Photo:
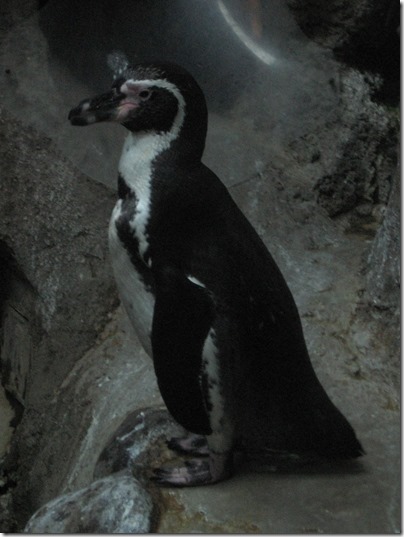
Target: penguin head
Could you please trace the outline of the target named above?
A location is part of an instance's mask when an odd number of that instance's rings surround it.
[[[178,135],[182,130],[196,129],[206,134],[207,112],[205,98],[200,88],[192,76],[184,69],[174,64],[150,63],[127,67],[119,72],[112,86],[111,90],[98,96],[81,101],[79,105],[71,110],[68,117],[72,125],[83,126],[104,121],[114,121],[120,123],[133,132],[147,132],[166,133],[174,130]]]

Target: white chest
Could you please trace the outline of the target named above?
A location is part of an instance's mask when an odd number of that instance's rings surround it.
[[[112,214],[109,227],[109,246],[113,271],[121,301],[136,332],[142,345],[150,356],[152,355],[150,339],[155,299],[153,293],[140,272],[136,268],[127,249],[119,236],[116,223],[120,216],[121,212],[122,201],[120,199],[116,205]]]
[[[175,135],[171,132],[165,134],[149,133],[144,132],[136,134],[130,132],[124,144],[119,165],[119,172],[127,185],[133,192],[135,201],[128,212],[122,200],[117,202],[112,215],[109,228],[109,243],[113,269],[121,300],[145,350],[151,355],[151,346],[150,339],[155,299],[150,287],[145,283],[144,273],[150,269],[145,264],[139,268],[134,264],[129,251],[137,247],[140,263],[146,260],[145,255],[149,247],[149,240],[147,228],[151,215],[152,166],[156,157],[169,146]],[[128,232],[135,240],[133,244],[129,246],[122,241],[116,224],[124,217]]]
[[[130,226],[139,244],[139,253],[143,257],[148,247],[148,239],[146,230],[150,215],[151,190],[152,170],[152,162],[155,157],[155,153],[153,150],[153,145],[150,141],[149,137],[129,135],[126,140],[123,149],[119,165],[119,172],[124,180],[136,195],[136,208],[130,220]]]

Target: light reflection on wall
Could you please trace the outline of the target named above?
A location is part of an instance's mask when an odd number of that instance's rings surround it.
[[[265,50],[259,45],[250,37],[248,35],[237,21],[234,19],[229,10],[224,4],[223,0],[218,0],[218,5],[219,9],[225,20],[242,43],[260,60],[267,65],[272,65],[276,61],[275,57]]]

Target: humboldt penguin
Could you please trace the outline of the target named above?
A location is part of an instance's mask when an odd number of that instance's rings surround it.
[[[202,91],[190,73],[175,64],[148,63],[123,67],[108,92],[83,101],[69,112],[70,124],[82,126],[104,121],[120,122],[129,132],[124,144],[118,172],[118,199],[110,221],[109,240],[113,269],[122,302],[143,346],[152,358],[161,395],[172,417],[190,433],[188,437],[172,439],[168,444],[172,449],[190,455],[179,466],[156,468],[154,477],[160,484],[180,486],[212,484],[232,475],[235,448],[260,453],[279,451],[294,454],[313,454],[329,459],[355,458],[364,453],[361,445],[347,420],[331,401],[317,378],[307,351],[297,307],[280,270],[263,242],[216,175],[201,162],[207,130],[207,105]]]

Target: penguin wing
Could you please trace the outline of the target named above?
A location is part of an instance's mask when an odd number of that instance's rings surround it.
[[[166,267],[156,274],[156,295],[151,338],[154,367],[160,391],[167,408],[177,422],[190,431],[197,434],[210,434],[211,431],[202,381],[202,353],[205,340],[211,327],[214,316],[213,302],[205,288],[194,283],[178,270]]]

